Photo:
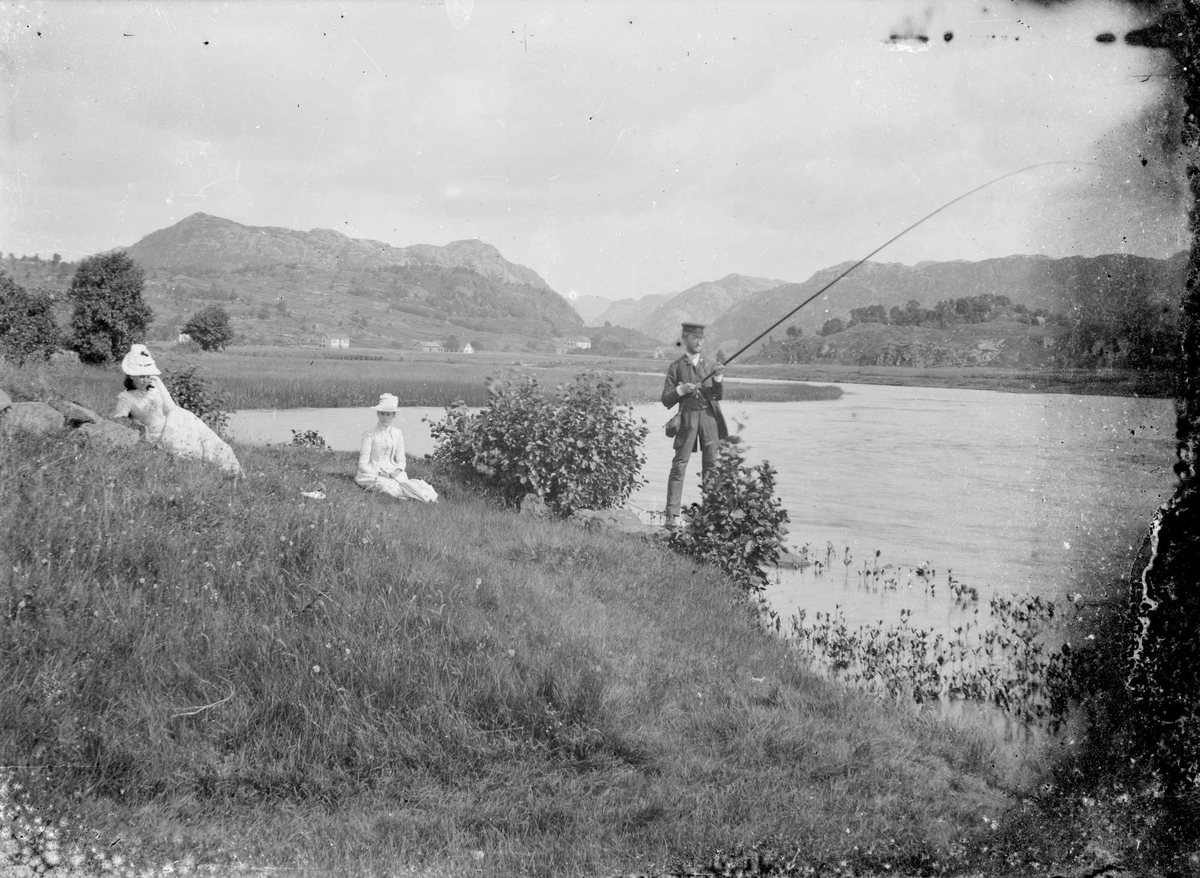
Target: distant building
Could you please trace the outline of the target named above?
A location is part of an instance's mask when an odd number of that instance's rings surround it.
[[[555,338],[552,340],[557,354],[565,354],[574,349],[589,349],[592,345],[591,340],[585,336],[574,336],[570,337]]]
[[[343,348],[348,349],[350,346],[350,341],[348,337],[325,336],[323,340],[324,345],[332,349],[339,349]]]
[[[190,334],[181,332],[178,336],[178,343],[184,343],[192,341]]]
[[[461,352],[464,354],[474,354],[474,349],[470,342],[464,344]]]
[[[660,347],[656,347],[653,354],[653,359],[663,359],[664,355],[663,349]]]
[[[444,352],[444,344],[440,341],[420,341],[418,344],[423,352],[429,353],[440,352]]]

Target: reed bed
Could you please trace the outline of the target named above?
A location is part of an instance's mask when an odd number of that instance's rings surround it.
[[[259,348],[216,353],[198,353],[183,347],[168,347],[155,354],[160,367],[167,371],[194,368],[197,376],[220,392],[230,409],[358,407],[373,405],[383,391],[394,393],[404,406],[447,406],[459,400],[476,407],[487,404],[486,380],[516,371],[530,374],[547,387],[565,384],[582,371],[595,368],[618,375],[622,403],[658,402],[662,391],[662,377],[642,369],[665,371],[664,363],[573,357],[523,359],[515,362],[510,355],[430,355],[389,352],[349,354],[297,348]],[[839,388],[800,383],[754,384],[729,380],[725,398],[735,401],[779,402],[836,399],[842,394]],[[120,370],[65,365],[41,370],[55,379],[59,374],[92,396],[112,399],[120,389]]]

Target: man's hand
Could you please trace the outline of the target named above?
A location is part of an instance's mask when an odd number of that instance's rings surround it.
[[[718,363],[712,370],[712,374],[717,375],[721,375],[725,369],[725,365],[722,363]]]
[[[680,386],[680,393],[683,395],[690,395],[696,391],[698,385],[691,383],[682,383]]]

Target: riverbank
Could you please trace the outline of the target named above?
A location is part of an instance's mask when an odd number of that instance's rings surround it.
[[[1174,391],[1172,375],[1121,370],[1025,370],[967,367],[918,368],[894,366],[849,366],[834,364],[752,364],[729,367],[729,376],[827,383],[856,383],[988,390],[1013,393],[1066,393],[1087,395],[1135,396],[1161,398],[1172,398]]]
[[[444,502],[420,507],[365,494],[352,483],[354,455],[284,447],[236,447],[248,478],[231,483],[200,463],[175,460],[142,445],[118,455],[82,445],[70,434],[48,439],[12,435],[0,447],[1,662],[13,672],[0,685],[0,763],[19,768],[30,816],[61,826],[62,850],[83,839],[92,865],[122,857],[121,869],[271,868],[276,874],[385,874],[400,869],[459,875],[654,875],[758,847],[783,874],[944,874],[1029,872],[1056,862],[1072,873],[1132,852],[1134,842],[1097,821],[1054,768],[1061,754],[1024,754],[1021,741],[841,688],[820,677],[785,643],[761,629],[754,608],[723,578],[647,542],[514,514],[489,505],[413,460],[412,475],[434,481]],[[71,384],[70,371],[20,375],[23,384],[103,410],[108,397]]]

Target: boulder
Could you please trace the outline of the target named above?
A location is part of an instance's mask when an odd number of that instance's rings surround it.
[[[787,549],[781,551],[776,567],[783,569],[802,569],[808,566],[811,562],[799,555]]]
[[[6,430],[16,429],[39,434],[47,434],[61,431],[64,427],[64,418],[63,414],[44,402],[20,402],[11,404],[0,416],[0,425]]]
[[[98,420],[94,422],[84,423],[75,431],[75,435],[81,436],[89,443],[95,443],[102,447],[113,450],[131,447],[138,444],[140,440],[140,431],[106,420]]]
[[[526,494],[522,499],[519,510],[519,514],[525,516],[531,516],[537,518],[546,518],[550,517],[550,512],[548,507],[544,500],[539,496],[535,494]]]
[[[73,402],[62,400],[51,400],[48,404],[61,413],[69,426],[77,427],[83,424],[99,422],[101,418],[98,414],[85,407]]]
[[[12,399],[6,392],[0,389],[0,412],[2,412],[12,405]]]
[[[568,520],[588,530],[599,530],[637,535],[648,538],[662,533],[662,528],[654,525],[643,523],[637,512],[629,509],[616,509],[598,510],[583,509],[574,511]]]

